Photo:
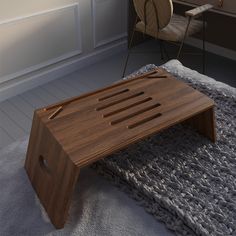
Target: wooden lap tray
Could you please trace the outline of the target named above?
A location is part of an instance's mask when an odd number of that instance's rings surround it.
[[[66,221],[72,194],[79,175],[80,168],[84,167],[146,137],[178,123],[186,121],[193,126],[201,133],[215,142],[215,138],[214,102],[208,97],[176,79],[171,75],[162,69],[158,69],[135,78],[121,82],[105,88],[35,111],[26,160],[25,167],[31,182],[52,223],[58,228],[62,228]]]

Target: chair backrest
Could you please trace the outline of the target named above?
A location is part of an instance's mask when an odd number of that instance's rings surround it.
[[[146,25],[146,27],[152,30],[159,30],[163,28],[168,25],[172,16],[173,12],[173,5],[172,0],[133,0],[135,9],[138,16]]]

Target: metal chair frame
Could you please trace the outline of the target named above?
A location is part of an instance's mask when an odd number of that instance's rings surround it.
[[[206,52],[205,48],[206,28],[206,22],[205,13],[202,13],[203,30],[202,37],[202,54],[201,52],[202,58],[202,68],[203,74],[205,74],[206,66]],[[139,18],[137,14],[135,21],[131,36],[131,38],[128,47],[128,53],[126,59],[124,68],[122,76],[124,78],[125,74],[130,56],[131,52],[131,48],[133,43],[134,35],[136,31],[136,23],[137,25]],[[158,28],[157,33],[158,35],[159,29],[159,19],[158,14],[157,7],[154,1],[152,0],[146,0],[144,4],[144,17],[145,23],[144,21],[145,27],[145,31],[146,32],[142,33],[146,35],[147,15],[146,8],[147,8],[147,4],[151,1],[152,4],[155,11],[155,15],[157,23]],[[188,34],[188,30],[192,19],[194,18],[190,16],[188,16],[188,21],[183,39],[182,40],[179,45],[179,48],[176,59],[180,59],[186,39]],[[164,58],[164,53],[167,57],[169,61],[170,58],[169,55],[166,49],[164,44],[164,40],[159,39],[160,51],[162,61]],[[165,41],[171,43],[172,43],[176,45],[178,43],[170,41]],[[195,54],[191,53],[189,54],[196,55],[196,53]],[[198,56],[200,54],[198,53],[197,53]]]

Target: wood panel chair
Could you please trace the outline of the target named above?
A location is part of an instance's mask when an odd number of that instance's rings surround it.
[[[185,41],[188,36],[191,36],[203,30],[203,44],[202,48],[203,66],[203,73],[205,73],[205,30],[206,26],[204,13],[214,6],[207,4],[201,6],[185,12],[186,17],[174,14],[173,13],[173,5],[172,0],[133,0],[134,5],[137,16],[134,27],[132,32],[131,39],[129,45],[129,51],[126,59],[123,73],[123,77],[124,77],[126,70],[131,51],[131,47],[133,42],[134,34],[137,31],[150,36],[160,41],[160,46],[161,58],[164,59],[164,52],[169,57],[167,52],[163,44],[164,41],[179,43],[180,45],[176,59],[180,58]],[[195,19],[202,15],[203,17],[202,21]]]

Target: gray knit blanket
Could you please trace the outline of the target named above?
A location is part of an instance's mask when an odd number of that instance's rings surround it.
[[[236,235],[236,155],[235,151],[236,143],[236,89],[202,75],[185,67],[178,61],[172,60],[163,67],[181,80],[210,97],[216,102],[217,137],[217,143],[213,143],[190,128],[179,125],[173,127],[134,145],[109,157],[102,161],[97,162],[93,166],[99,173],[108,178],[115,184],[139,202],[147,211],[155,216],[159,220],[163,221],[169,229],[173,230],[178,235]],[[134,75],[153,69],[156,65],[149,65],[134,73]]]

